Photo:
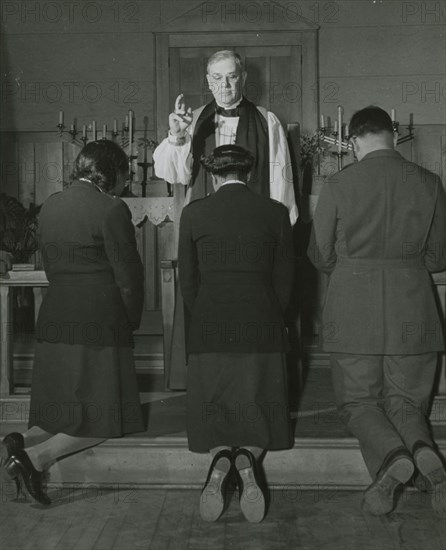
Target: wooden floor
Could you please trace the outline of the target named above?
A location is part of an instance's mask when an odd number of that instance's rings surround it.
[[[118,486],[109,491],[92,486],[81,490],[67,489],[52,493],[53,505],[45,510],[27,502],[13,500],[12,486],[4,483],[0,507],[0,549],[5,550],[129,550],[136,549],[159,550],[397,550],[445,550],[446,541],[446,520],[433,519],[430,509],[430,503],[426,494],[412,491],[403,494],[396,511],[387,517],[377,518],[363,513],[360,508],[361,493],[335,490],[331,491],[294,491],[289,488],[272,491],[267,518],[260,524],[250,524],[245,521],[239,509],[237,495],[233,494],[228,508],[218,522],[210,524],[201,520],[198,509],[199,490],[134,490]]]

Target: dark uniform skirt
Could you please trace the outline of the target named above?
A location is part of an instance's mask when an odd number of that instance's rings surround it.
[[[52,434],[63,433],[73,436],[102,438],[119,437],[125,434],[145,431],[136,379],[132,349],[127,347],[86,346],[77,344],[38,342],[35,348],[35,356],[31,392],[29,427],[37,426]]]
[[[286,363],[284,353],[208,353],[190,354],[188,364],[187,407],[187,431],[190,450],[196,452],[206,452],[218,446],[239,447],[244,446],[254,446],[269,450],[287,449],[291,447],[293,442],[288,408]]]

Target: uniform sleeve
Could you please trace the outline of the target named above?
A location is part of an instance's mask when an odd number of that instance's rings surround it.
[[[295,198],[290,156],[286,136],[282,126],[278,118],[272,113],[268,111],[269,156],[270,154],[270,197],[285,205],[289,212],[290,223],[294,225],[298,217],[298,210]]]
[[[272,280],[274,291],[280,303],[283,313],[285,313],[289,303],[293,282],[295,266],[295,259],[293,241],[293,233],[289,218],[285,209],[280,224],[280,231],[276,254],[275,254]]]
[[[425,264],[427,269],[432,272],[438,272],[446,269],[446,195],[440,180],[438,178],[437,183],[437,195],[434,214],[426,243],[426,250],[424,258]]]
[[[336,264],[337,256],[335,248],[336,240],[337,216],[337,210],[329,179],[323,186],[320,193],[318,203],[315,211],[309,245],[307,254],[310,260],[317,269],[330,274],[333,270]]]
[[[103,232],[105,251],[113,270],[115,281],[120,290],[130,324],[133,330],[137,329],[140,324],[144,300],[143,267],[141,259],[137,249],[134,227],[131,220],[131,213],[123,201],[116,199],[116,204],[108,212],[103,222]]]
[[[180,220],[178,258],[179,281],[183,299],[189,311],[192,311],[198,291],[199,285],[199,273],[198,258],[196,246],[193,240],[192,229],[192,222],[189,209],[184,208]]]

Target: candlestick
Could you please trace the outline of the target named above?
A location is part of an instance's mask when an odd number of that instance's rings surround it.
[[[59,121],[63,120],[57,124],[59,138],[67,133],[71,138],[71,142],[83,147],[90,141],[96,141],[101,138],[114,140],[117,138],[122,148],[127,152],[129,161],[129,176],[130,182],[136,172],[135,168],[136,164],[135,160],[138,156],[139,149],[134,137],[135,128],[134,111],[130,109],[125,117],[127,126],[122,121],[122,133],[120,130],[121,122],[117,119],[113,119],[113,133],[109,139],[107,131],[108,124],[103,123],[102,128],[102,135],[98,130],[97,121],[95,120],[88,124],[83,124],[81,129],[77,130],[77,118],[74,118],[72,122],[66,130],[63,122],[64,116],[62,111],[59,112]],[[146,146],[144,153],[144,162],[150,164],[151,158],[150,152],[154,141],[149,139],[147,143],[149,151]]]
[[[342,130],[342,106],[338,105],[338,123],[339,133],[337,142],[338,148],[338,153],[342,153],[342,134],[341,136]]]
[[[129,131],[128,135],[129,145],[129,154],[128,152],[129,160],[129,190],[131,191],[132,182],[133,178],[133,114],[132,110],[129,110],[128,115],[129,127],[128,125]]]
[[[128,116],[129,126],[129,156],[132,156],[132,152],[133,130],[133,114],[132,110],[129,110]]]

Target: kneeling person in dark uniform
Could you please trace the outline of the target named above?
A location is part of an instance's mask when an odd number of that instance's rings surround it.
[[[212,175],[216,193],[192,203],[183,209],[180,225],[179,254],[179,276],[182,293],[190,319],[187,344],[188,361],[187,408],[189,449],[194,452],[211,452],[213,459],[200,501],[200,512],[203,520],[216,521],[224,509],[225,488],[233,470],[237,472],[241,509],[248,521],[259,522],[264,518],[265,502],[258,470],[258,460],[266,450],[286,449],[292,445],[292,435],[288,416],[285,353],[288,349],[284,315],[289,300],[294,268],[292,232],[287,209],[282,204],[251,192],[245,184],[253,162],[253,155],[238,145],[225,145],[215,149],[212,155],[202,158],[202,164]]]
[[[441,456],[436,449],[430,432],[427,415],[435,379],[439,352],[444,350],[442,330],[429,273],[446,269],[446,198],[440,179],[419,166],[406,160],[394,150],[392,121],[388,114],[378,107],[368,107],[354,114],[349,125],[352,143],[358,161],[328,179],[321,192],[314,218],[314,228],[310,245],[310,258],[316,267],[330,275],[324,309],[324,325],[336,329],[324,337],[324,351],[329,351],[336,399],[341,417],[359,441],[363,457],[373,481],[364,494],[364,509],[374,515],[385,515],[394,509],[397,489],[412,478],[415,466],[424,477],[430,492],[433,508],[440,515],[446,512],[446,473]]]

